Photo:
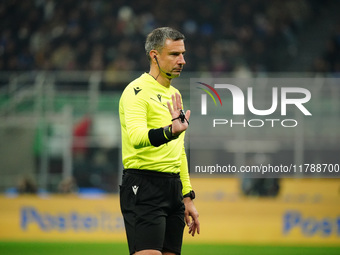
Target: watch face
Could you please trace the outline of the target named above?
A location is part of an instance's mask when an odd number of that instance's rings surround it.
[[[191,199],[195,199],[195,192],[192,190],[190,193],[190,195]]]
[[[190,197],[192,200],[195,199],[195,193],[193,190],[191,191],[185,195],[184,194],[184,199],[186,197]]]

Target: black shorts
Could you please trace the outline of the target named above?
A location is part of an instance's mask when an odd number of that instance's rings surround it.
[[[124,170],[122,184],[120,187],[120,200],[121,210],[123,215],[130,254],[147,249],[172,252],[180,255],[183,236],[183,231],[185,226],[184,217],[184,213],[185,207],[183,203],[182,188],[182,184],[178,174],[171,174],[152,171],[132,169]]]

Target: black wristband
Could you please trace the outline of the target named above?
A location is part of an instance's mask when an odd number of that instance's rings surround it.
[[[148,135],[151,145],[157,147],[170,141],[178,138],[178,136],[174,136],[172,133],[172,126],[170,125],[163,128],[153,129],[151,129],[149,130]]]
[[[164,135],[164,130],[163,128],[160,128],[156,129],[150,129],[148,133],[148,135],[151,145],[157,147],[163,144],[168,142],[169,141]]]

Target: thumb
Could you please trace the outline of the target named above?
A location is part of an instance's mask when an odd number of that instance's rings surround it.
[[[188,109],[185,114],[185,118],[188,120],[189,120],[191,113],[190,109],[189,111]]]

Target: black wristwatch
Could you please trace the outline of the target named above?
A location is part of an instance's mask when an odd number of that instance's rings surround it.
[[[195,193],[192,189],[191,191],[183,196],[183,198],[190,197],[192,200],[195,199]]]

